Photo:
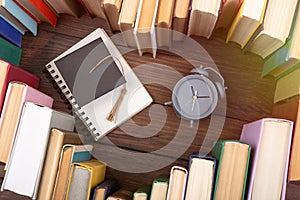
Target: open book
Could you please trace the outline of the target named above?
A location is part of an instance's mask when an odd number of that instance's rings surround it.
[[[96,141],[99,139],[127,120],[151,104],[153,100],[137,77],[103,29],[98,28],[65,52],[50,62],[46,67],[71,104],[75,112],[80,118],[86,126]],[[119,108],[113,121],[107,119],[122,94],[123,98],[120,104]],[[123,94],[124,88],[127,91],[125,95]]]

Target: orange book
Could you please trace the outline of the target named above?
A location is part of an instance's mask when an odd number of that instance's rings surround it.
[[[56,14],[52,11],[50,7],[42,0],[14,0],[20,7],[37,21],[42,21],[50,23],[52,26],[56,26],[57,18]]]
[[[300,180],[300,99],[297,99],[297,100],[282,104],[277,105],[273,108],[272,117],[281,118],[283,118],[289,120],[294,121],[293,139],[292,140],[291,151],[289,167],[288,177],[288,181],[296,181]]]

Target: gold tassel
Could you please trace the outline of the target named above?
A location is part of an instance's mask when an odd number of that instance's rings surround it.
[[[112,122],[115,122],[116,120],[116,116],[118,112],[120,106],[127,92],[127,89],[124,87],[118,100],[107,117],[106,119]]]

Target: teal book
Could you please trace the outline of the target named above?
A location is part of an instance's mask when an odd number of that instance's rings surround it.
[[[169,183],[169,176],[165,175],[159,175],[158,177],[153,180],[152,187],[151,191],[150,200],[165,200],[167,196],[168,185]]]
[[[37,22],[35,21],[12,0],[2,0],[1,5],[3,7],[10,13],[25,26],[28,30],[32,32],[35,37],[37,34]]]
[[[262,77],[271,76],[275,77],[277,79],[284,76],[285,75],[296,68],[298,67],[294,67],[300,64],[300,50],[299,46],[300,40],[300,22],[299,18],[300,8],[298,5],[297,15],[295,19],[294,27],[292,29],[291,36],[290,38],[283,47],[282,47],[273,54],[265,61],[262,73]]]
[[[19,66],[21,58],[22,49],[21,48],[14,45],[1,37],[0,38],[0,58],[16,66]]]
[[[133,200],[148,200],[150,195],[151,186],[147,184],[145,184],[143,185],[134,192],[133,196]]]
[[[219,200],[244,199],[246,186],[248,168],[250,156],[251,148],[248,144],[237,140],[221,140],[216,143],[214,147],[212,152],[212,156],[216,158],[218,162],[218,166],[216,176],[213,200]]]

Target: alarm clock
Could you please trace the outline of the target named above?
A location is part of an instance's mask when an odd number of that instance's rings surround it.
[[[212,114],[215,109],[217,105],[219,100],[225,97],[225,90],[227,89],[224,85],[224,79],[218,71],[210,67],[203,68],[203,66],[193,69],[190,73],[190,75],[184,77],[177,82],[173,90],[172,95],[172,102],[166,102],[165,105],[172,105],[177,115],[178,116],[183,119],[190,120],[190,126],[193,127],[193,122],[207,117]],[[219,80],[213,80],[210,77],[210,73],[214,73]]]

